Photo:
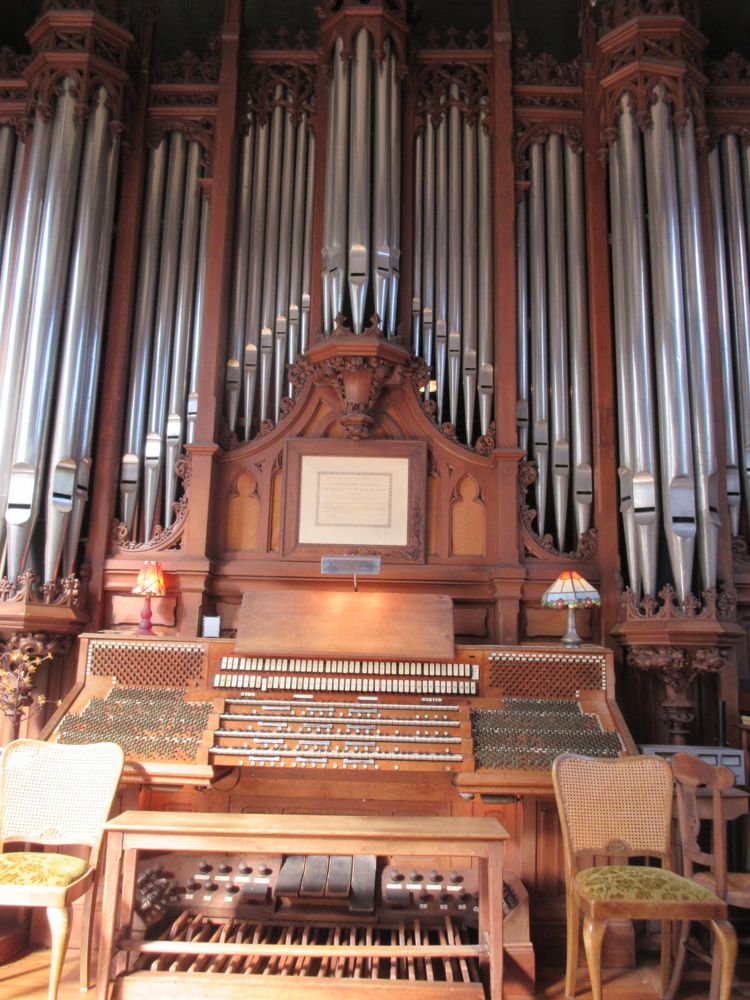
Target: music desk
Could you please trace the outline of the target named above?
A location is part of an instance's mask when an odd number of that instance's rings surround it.
[[[353,855],[359,854],[437,857],[461,856],[477,859],[479,874],[479,933],[477,945],[454,945],[455,955],[473,955],[485,969],[491,1000],[501,1000],[503,975],[503,904],[502,895],[503,843],[510,835],[494,818],[376,817],[161,812],[129,810],[107,822],[102,922],[97,973],[97,1000],[108,1000],[115,973],[125,968],[125,958],[149,951],[156,944],[132,934],[137,859],[140,851],[202,852],[215,851],[258,853]],[[305,956],[323,946],[233,944],[232,942],[194,945],[203,953],[245,955],[276,953]],[[436,945],[393,946],[388,954],[412,957],[430,954]],[[356,979],[358,995],[367,995],[365,982]],[[169,950],[170,941],[157,943],[160,951]],[[319,984],[330,996],[331,980]],[[185,942],[173,945],[175,951],[185,952]],[[120,980],[126,997],[127,974]],[[332,953],[343,953],[340,948],[324,946]],[[294,983],[284,977],[287,991]],[[247,979],[239,988],[247,993]],[[173,996],[186,996],[179,988]]]

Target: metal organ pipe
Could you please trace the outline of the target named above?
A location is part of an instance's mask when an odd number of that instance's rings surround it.
[[[740,504],[741,500],[739,443],[737,431],[737,413],[735,393],[728,271],[726,255],[726,235],[723,215],[720,154],[718,149],[712,149],[708,155],[712,219],[714,230],[715,264],[720,345],[722,362],[721,369],[725,420],[727,496],[732,535],[738,536],[740,528]]]
[[[202,196],[199,184],[202,149],[197,142],[191,141],[188,146],[176,304],[172,340],[172,360],[169,377],[166,430],[166,461],[164,500],[164,523],[167,527],[172,523],[174,514],[173,505],[177,483],[175,468],[186,435],[185,420],[187,385],[187,372],[194,305],[200,217]]]
[[[548,322],[549,350],[549,376],[551,399],[552,489],[558,547],[563,548],[567,516],[570,454],[568,416],[568,366],[567,315],[565,289],[564,198],[562,165],[562,137],[556,133],[548,136],[545,145],[545,183],[547,226]]]
[[[172,132],[170,136],[169,164],[165,197],[163,232],[159,273],[150,385],[149,390],[144,458],[143,521],[145,539],[150,538],[153,531],[157,500],[164,464],[164,440],[168,382],[172,349],[172,333],[177,286],[185,179],[186,141],[182,132]]]
[[[161,221],[166,173],[167,143],[163,138],[158,147],[150,153],[144,205],[137,291],[133,328],[134,332],[125,425],[124,454],[122,459],[120,483],[120,516],[131,534],[140,493],[143,446],[154,318],[153,314],[156,291],[161,235]]]
[[[674,147],[670,112],[662,86],[655,88],[656,99],[651,111],[653,123],[646,132],[644,145],[649,209],[649,232],[653,294],[655,365],[661,400],[666,404],[659,407],[659,419],[664,527],[677,593],[682,602],[690,589],[696,530],[696,518],[689,402],[689,387],[683,306],[683,286],[680,265],[680,241]]]
[[[442,422],[444,394],[446,378],[447,347],[448,297],[448,190],[447,165],[448,143],[448,116],[445,109],[436,130],[435,155],[436,162],[435,169],[435,296],[434,319],[435,365],[437,387],[436,395],[438,422]]]
[[[391,172],[390,195],[390,252],[388,308],[385,320],[385,328],[388,336],[394,337],[397,331],[398,293],[400,277],[401,168],[401,109],[400,92],[397,80],[395,52],[389,39],[385,41],[386,57],[390,86],[390,168]]]
[[[331,225],[327,257],[328,265],[330,324],[329,331],[334,328],[337,315],[342,312],[346,279],[346,255],[349,199],[343,195],[348,190],[349,172],[349,144],[350,64],[342,58],[343,43],[339,39],[335,45],[332,100],[333,110],[332,163],[331,186],[326,188],[326,204],[330,203]]]
[[[448,132],[448,309],[447,323],[448,385],[450,423],[455,426],[457,422],[461,357],[461,344],[463,336],[461,279],[463,259],[462,234],[462,195],[463,187],[462,164],[462,133],[461,114],[457,105],[459,94],[458,86],[453,83],[449,89]]]
[[[233,285],[230,315],[228,353],[225,376],[225,411],[230,432],[236,428],[241,392],[241,375],[245,337],[245,320],[247,301],[248,257],[249,251],[253,164],[253,150],[254,127],[251,122],[243,138],[239,182],[238,186],[240,195],[236,220]]]
[[[435,300],[435,256],[436,242],[435,167],[435,129],[428,118],[423,129],[424,158],[423,185],[421,176],[417,174],[415,186],[417,192],[422,188],[424,228],[422,242],[422,275],[421,284],[422,306],[422,349],[425,362],[431,369],[434,361],[434,327],[436,311]],[[429,382],[425,391],[426,399],[430,394]]]
[[[697,540],[702,584],[705,589],[716,586],[717,552],[719,522],[715,431],[712,406],[711,375],[712,370],[708,340],[708,324],[704,285],[704,269],[694,128],[691,114],[682,130],[676,132],[676,144],[679,190],[679,214],[685,289],[685,307],[690,386],[690,398],[692,402],[693,454],[698,523]]]
[[[374,170],[372,203],[373,207],[373,251],[371,264],[372,270],[371,278],[374,295],[375,311],[386,327],[391,263],[390,231],[391,225],[391,158],[390,137],[391,91],[390,67],[388,58],[384,57],[374,68],[375,82],[375,115],[373,149]]]
[[[531,310],[530,323],[532,386],[532,454],[537,466],[536,498],[537,510],[537,529],[540,536],[544,534],[546,522],[546,501],[549,454],[547,297],[544,190],[544,152],[541,144],[535,142],[530,149],[530,169],[529,212],[530,216],[529,237],[529,259]]]
[[[650,346],[651,317],[648,286],[645,229],[645,206],[642,181],[642,150],[640,133],[629,105],[629,95],[624,95],[621,101],[621,113],[618,120],[618,139],[616,144],[621,192],[620,221],[623,228],[623,254],[627,321],[630,332],[630,348],[627,353],[628,376],[633,402],[630,414],[633,443],[632,460],[632,483],[633,513],[638,539],[640,583],[631,578],[631,583],[636,593],[641,587],[644,594],[655,596],[657,587],[658,525],[658,501],[656,483],[655,405],[653,395]]]
[[[463,161],[463,270],[462,274],[463,326],[462,379],[467,442],[472,442],[477,381],[477,338],[478,304],[477,269],[478,257],[477,232],[478,191],[477,186],[477,174],[476,125],[468,120],[464,121]]]
[[[479,249],[478,300],[478,383],[480,427],[482,435],[487,433],[491,422],[494,380],[493,261],[491,139],[485,127],[485,113],[480,114],[480,124],[478,130],[478,181]]]
[[[23,378],[18,404],[18,418],[8,492],[6,515],[8,538],[8,577],[14,580],[25,566],[41,496],[44,455],[52,401],[52,387],[61,323],[78,183],[78,173],[83,131],[74,114],[76,101],[74,80],[65,78],[55,112],[49,162],[49,170],[37,251]]]
[[[348,279],[352,318],[352,328],[355,333],[361,333],[364,325],[370,254],[371,153],[371,66],[372,38],[365,29],[360,29],[354,40],[351,74],[351,100],[349,166],[349,186]],[[380,122],[384,131],[386,122]]]
[[[278,265],[276,287],[276,311],[274,331],[274,421],[279,419],[281,399],[284,393],[284,382],[289,322],[292,211],[294,192],[296,145],[297,130],[290,115],[286,113],[283,142],[284,146],[281,180],[282,187],[278,242]]]
[[[516,420],[519,447],[526,453],[528,448],[529,400],[529,340],[528,307],[528,246],[527,223],[527,202],[525,197],[518,202],[516,210],[516,292],[517,376]]]
[[[203,312],[207,258],[208,235],[210,219],[210,201],[202,194],[201,203],[200,235],[197,267],[195,305],[193,312],[193,326],[190,349],[190,360],[186,420],[186,443],[193,443],[195,439],[195,428],[198,406],[198,389],[202,346]]]
[[[34,271],[47,175],[53,126],[37,113],[28,148],[23,155],[23,170],[17,172],[18,187],[13,196],[13,205],[8,223],[0,286],[4,307],[0,320],[0,423],[3,429],[0,439],[0,550],[6,541],[6,514],[10,473],[16,430],[21,382],[17,374],[24,369],[28,323],[34,279]]]
[[[69,574],[74,571],[85,509],[88,500],[98,379],[104,333],[104,322],[111,251],[120,146],[119,138],[115,137],[109,145],[107,160],[103,202],[101,210],[94,287],[88,318],[90,332],[84,364],[84,391],[78,430],[76,482],[64,551],[64,573]]]
[[[590,528],[593,497],[593,481],[591,439],[590,372],[588,345],[588,307],[586,287],[586,248],[584,226],[584,207],[582,154],[566,144],[564,153],[566,250],[568,282],[569,341],[570,345],[571,422],[574,513],[577,537]]]
[[[294,174],[294,195],[292,217],[291,248],[288,312],[287,362],[291,365],[295,360],[299,351],[302,285],[302,273],[304,249],[304,240],[307,150],[308,141],[307,116],[303,114],[297,132]],[[292,384],[287,382],[287,394],[291,397],[293,390]]]
[[[315,137],[311,132],[308,138],[308,151],[305,208],[304,238],[303,255],[300,333],[300,352],[305,352],[309,343],[311,296],[312,264],[312,244],[314,187]]]
[[[750,508],[750,287],[748,283],[748,269],[749,263],[746,224],[743,210],[740,156],[736,135],[727,134],[722,137],[721,148],[723,172],[725,217],[729,251],[730,279],[734,335],[734,351],[738,393],[740,444],[742,451],[742,477],[746,506]]]
[[[413,354],[418,357],[424,357],[424,347],[422,337],[422,291],[423,249],[423,190],[420,186],[415,192],[414,204],[412,295],[411,311],[412,323],[411,337]],[[415,178],[424,178],[424,131],[422,130],[415,136],[414,159]]]
[[[16,147],[14,131],[9,125],[0,126],[0,249],[3,245],[6,223],[9,213],[9,193],[14,172],[14,168]]]
[[[255,126],[255,151],[253,181],[252,214],[247,283],[247,304],[245,324],[245,342],[243,360],[243,406],[245,417],[244,437],[246,441],[250,437],[256,390],[256,381],[259,362],[262,298],[263,266],[265,251],[265,215],[267,196],[269,139],[271,127],[271,122],[267,119]]]
[[[609,190],[610,198],[614,320],[618,416],[620,513],[622,517],[625,546],[631,588],[638,593],[641,580],[637,534],[633,505],[634,433],[635,419],[633,409],[635,404],[629,360],[632,348],[624,254],[625,233],[621,188],[619,146],[611,146],[609,156]]]
[[[268,186],[265,227],[266,239],[264,258],[260,340],[260,421],[268,418],[273,360],[273,333],[275,325],[276,285],[278,275],[282,161],[286,113],[280,102],[284,92],[279,84],[276,89],[275,98],[276,102],[271,120]]]
[[[84,473],[84,482],[77,476],[79,455],[77,451],[84,398],[91,386],[86,364],[92,346],[91,301],[95,292],[99,255],[101,250],[100,235],[107,191],[108,174],[107,167],[110,148],[108,98],[107,91],[100,89],[87,124],[81,176],[81,192],[73,242],[68,292],[69,302],[65,317],[62,350],[57,374],[57,402],[49,461],[50,474],[46,500],[46,521],[44,563],[44,581],[50,581],[58,577],[64,544],[76,494],[76,479],[87,490],[88,469]]]

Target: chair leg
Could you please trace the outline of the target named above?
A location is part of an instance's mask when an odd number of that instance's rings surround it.
[[[571,1000],[575,995],[578,963],[579,959],[579,927],[580,923],[579,912],[571,893],[568,891],[566,899],[566,916],[567,932],[566,955],[565,995],[567,1000]]]
[[[664,919],[661,923],[660,946],[660,981],[659,996],[664,1000],[670,981],[671,949],[672,941],[672,922]]]
[[[717,978],[718,980],[718,1000],[731,1000],[731,993],[737,953],[737,942],[736,931],[729,921],[719,920],[711,922],[714,939],[711,984],[711,999],[715,996]]]
[[[690,931],[690,921],[680,921],[680,927],[677,948],[674,965],[668,988],[664,994],[665,1000],[673,1000],[679,986],[684,970],[687,948],[687,943]],[[662,938],[662,948],[664,948],[664,941]]]
[[[603,939],[607,926],[607,922],[588,917],[584,919],[583,932],[583,939],[591,985],[592,1000],[601,1000],[602,996],[601,981],[601,955]]]
[[[57,993],[70,933],[70,907],[49,907],[46,912],[51,934],[51,951],[49,989],[48,1000],[57,1000]]]
[[[83,898],[80,956],[80,965],[79,974],[81,991],[88,991],[90,984],[90,960],[92,939],[94,902],[96,894],[96,879]]]

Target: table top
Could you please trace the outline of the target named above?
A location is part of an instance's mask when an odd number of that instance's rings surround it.
[[[481,818],[418,816],[379,817],[365,816],[265,814],[251,813],[214,813],[128,810],[110,820],[104,828],[108,831],[130,834],[148,833],[193,836],[248,836],[309,839],[329,838],[333,841],[371,841],[375,839],[422,842],[426,841],[464,843],[468,848],[473,844],[507,840],[510,835],[497,820],[489,817]]]

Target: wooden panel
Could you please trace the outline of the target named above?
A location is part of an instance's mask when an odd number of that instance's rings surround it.
[[[139,596],[121,595],[117,594],[112,596],[112,625],[128,624],[137,625],[141,619],[141,612],[144,602],[144,598]],[[151,597],[152,625],[157,626],[174,627],[177,600],[175,596]]]
[[[451,508],[451,556],[483,556],[485,547],[485,509],[476,480],[470,476],[464,476],[456,488]]]
[[[270,590],[245,592],[237,622],[236,652],[257,655],[331,657],[335,656],[413,658],[451,659],[454,655],[453,605],[446,595],[353,592],[315,593],[310,591]]]

